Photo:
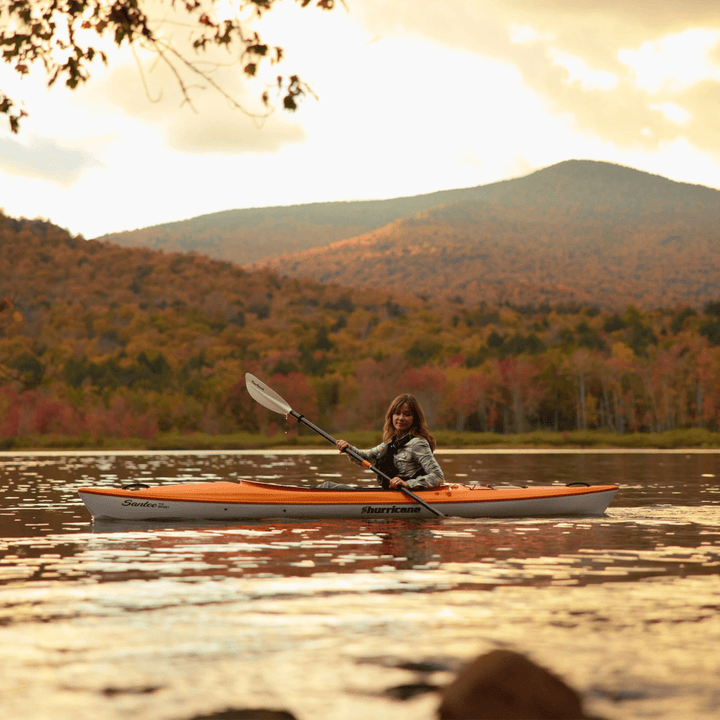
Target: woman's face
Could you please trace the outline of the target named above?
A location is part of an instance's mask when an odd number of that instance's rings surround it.
[[[393,426],[397,435],[400,436],[406,433],[413,427],[414,417],[408,403],[403,403],[393,413],[392,418]]]

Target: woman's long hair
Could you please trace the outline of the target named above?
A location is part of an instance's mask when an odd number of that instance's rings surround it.
[[[429,444],[432,451],[434,451],[436,446],[435,440],[428,427],[423,410],[416,398],[413,395],[405,393],[398,396],[392,401],[386,413],[383,431],[383,442],[391,442],[395,437],[395,430],[393,424],[393,416],[400,407],[406,402],[413,415],[413,423],[409,432],[414,436],[424,438]]]

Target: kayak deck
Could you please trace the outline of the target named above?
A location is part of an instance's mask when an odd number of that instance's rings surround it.
[[[320,518],[331,517],[349,517],[366,518],[388,516],[433,517],[431,512],[401,492],[367,489],[332,490],[279,485],[245,480],[239,483],[225,481],[135,488],[79,488],[79,495],[93,516],[98,519],[250,519],[280,517]],[[560,485],[529,487],[495,487],[479,485],[447,484],[417,493],[424,501],[451,517],[535,517],[559,515],[602,515],[618,490],[618,485]]]

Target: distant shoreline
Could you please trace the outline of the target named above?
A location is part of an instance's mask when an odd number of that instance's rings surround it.
[[[438,451],[474,452],[513,451],[540,452],[570,452],[582,450],[607,451],[699,450],[720,452],[720,433],[697,428],[653,433],[635,433],[621,434],[598,430],[563,432],[539,431],[517,434],[478,433],[443,431],[435,432]],[[5,455],[20,452],[46,451],[103,452],[141,451],[150,452],[195,451],[220,452],[224,451],[325,450],[333,448],[316,435],[291,433],[272,436],[243,433],[224,435],[161,433],[150,439],[47,435],[0,438],[0,452]],[[358,447],[371,447],[381,442],[381,434],[376,431],[337,432],[337,434]]]

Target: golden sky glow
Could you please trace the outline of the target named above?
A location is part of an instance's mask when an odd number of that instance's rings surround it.
[[[17,137],[0,125],[0,204],[9,215],[45,218],[87,237],[234,208],[411,195],[494,182],[574,157],[620,163],[682,181],[720,187],[720,3],[703,0],[444,0],[348,0],[331,13],[303,10],[286,0],[263,21],[265,37],[286,47],[286,69],[311,81],[320,101],[307,100],[295,115],[278,112],[261,124],[230,108],[226,100],[209,89],[193,91],[194,109],[184,104],[166,69],[142,53],[114,52],[108,69],[98,65],[88,85],[73,93],[59,87],[47,90],[40,74],[19,81],[6,67],[0,68],[0,89],[23,100],[30,114]],[[239,99],[251,104],[246,87],[239,83],[230,58],[223,58],[213,77]],[[167,3],[155,2],[153,8],[179,48],[187,43],[187,33],[167,15]]]

